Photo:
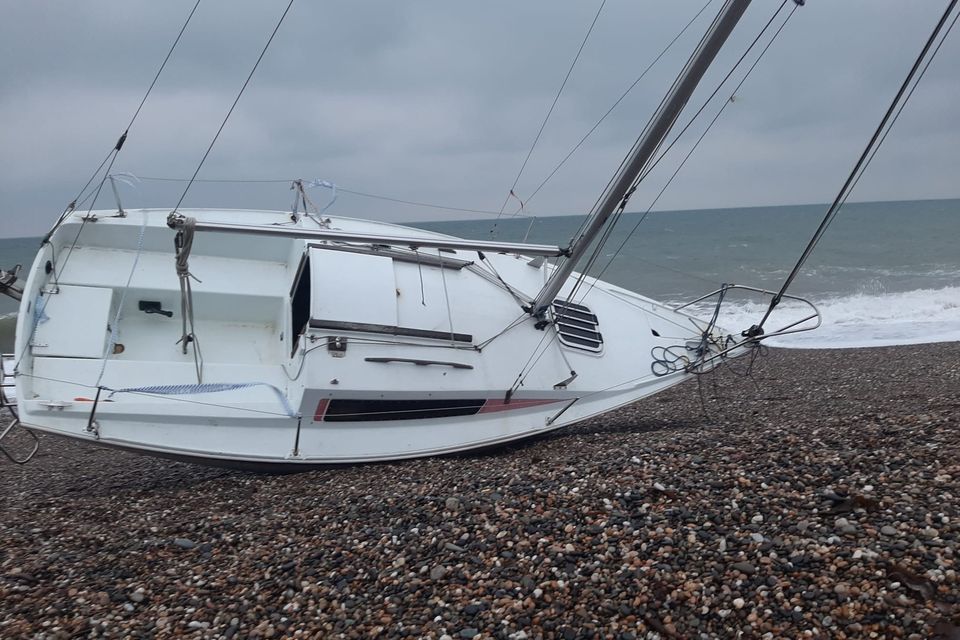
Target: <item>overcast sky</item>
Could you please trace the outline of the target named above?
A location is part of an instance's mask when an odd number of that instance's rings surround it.
[[[203,170],[200,178],[325,179],[356,191],[472,209],[498,211],[600,1],[454,2],[450,0],[328,2],[300,0],[294,6]],[[810,0],[799,10],[657,207],[674,209],[824,202],[832,199],[946,5],[946,0]],[[194,1],[0,0],[0,237],[42,234],[69,202],[122,132]],[[136,123],[114,169],[146,177],[190,176],[287,2],[204,0]],[[524,199],[707,0],[607,0],[595,29],[516,190]],[[855,195],[854,200],[960,197],[960,34],[953,33]],[[578,214],[590,208],[721,3],[715,0],[700,19],[528,206],[533,215]],[[189,192],[184,205],[285,209],[292,203],[287,184],[201,185]],[[330,213],[397,221],[482,216],[406,206],[342,193]],[[711,91],[780,3],[756,0],[703,85]],[[125,206],[173,207],[183,186],[145,181],[122,191]],[[643,210],[681,157],[677,155],[630,204],[633,210]],[[309,196],[322,205],[330,194],[319,188]],[[104,192],[99,204],[111,208],[113,196]]]

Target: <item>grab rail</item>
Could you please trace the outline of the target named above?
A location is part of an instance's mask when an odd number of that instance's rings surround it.
[[[805,298],[783,293],[782,298],[798,301],[808,306],[812,312],[808,315],[798,320],[793,321],[773,331],[756,334],[751,334],[751,327],[738,334],[744,339],[739,340],[731,334],[727,336],[725,344],[721,346],[719,350],[708,352],[686,366],[687,371],[700,369],[718,359],[725,357],[732,352],[755,345],[768,338],[814,330],[822,326],[822,314],[814,303]],[[777,296],[776,292],[745,285],[729,284],[696,299],[673,308],[674,311],[680,311],[700,302],[714,298],[718,298],[718,305],[722,305],[724,297],[729,290],[743,290],[771,297]],[[814,326],[800,326],[812,320],[816,320]]]
[[[19,416],[16,407],[16,398],[8,396],[7,390],[15,387],[12,373],[8,374],[5,367],[5,362],[12,362],[14,357],[12,354],[0,354],[0,415],[5,409],[12,418],[0,432],[0,443],[15,427],[20,426]],[[2,444],[0,444],[0,453],[16,464],[25,464],[31,460],[39,449],[40,442],[35,433],[28,429],[24,429],[33,441],[30,451],[24,457],[18,457]]]

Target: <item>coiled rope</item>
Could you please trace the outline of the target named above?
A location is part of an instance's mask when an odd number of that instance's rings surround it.
[[[203,360],[198,338],[195,333],[195,329],[191,279],[202,282],[191,273],[189,267],[189,259],[195,232],[196,219],[172,213],[168,216],[167,225],[178,230],[174,240],[175,250],[175,265],[180,287],[181,303],[182,334],[177,343],[181,345],[183,355],[187,353],[188,344],[192,344],[197,378],[198,383],[202,383]]]

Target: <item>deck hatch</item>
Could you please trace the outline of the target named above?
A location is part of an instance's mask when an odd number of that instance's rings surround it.
[[[560,342],[566,346],[596,353],[602,352],[603,347],[603,338],[598,329],[599,323],[597,316],[586,306],[569,302],[555,301],[553,305],[554,321]]]
[[[311,290],[310,311],[311,323],[315,321],[338,323],[357,323],[362,319],[363,323],[373,325],[394,326],[398,324],[396,285],[393,260],[387,257],[343,252],[326,251],[313,248],[309,250]]]
[[[38,309],[36,327],[30,342],[30,347],[33,355],[69,358],[87,358],[98,359],[104,357],[111,331],[111,320],[117,315],[113,300],[113,289],[106,287],[97,287],[73,285],[60,285],[57,293],[47,293],[35,302]],[[149,321],[154,321],[156,316],[151,316]]]

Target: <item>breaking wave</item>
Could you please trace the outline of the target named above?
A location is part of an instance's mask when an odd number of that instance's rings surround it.
[[[768,339],[767,345],[792,348],[848,348],[901,345],[960,341],[960,287],[946,287],[937,289],[924,289],[895,293],[865,293],[812,300],[822,313],[823,323],[817,330]],[[758,322],[767,308],[763,302],[736,301],[724,304],[717,323],[726,330],[739,332]],[[769,331],[808,315],[808,308],[792,301],[784,301],[775,311],[764,326]],[[701,304],[692,308],[694,316],[709,318],[713,311],[711,304]]]

